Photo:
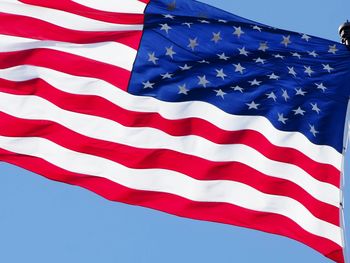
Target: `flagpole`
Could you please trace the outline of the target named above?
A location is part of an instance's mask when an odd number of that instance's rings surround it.
[[[349,127],[350,123],[349,124],[350,118],[350,99],[349,97],[348,104],[346,118],[344,133],[343,150],[343,155],[341,171],[340,196],[340,218],[341,228],[342,238],[344,249],[344,257],[345,263],[350,263],[347,251],[347,241],[345,235],[346,231],[346,227],[344,214],[345,204],[344,206],[345,197],[344,199],[345,179],[345,158],[348,147],[350,131]]]
[[[346,227],[344,213],[345,206],[344,204],[345,198],[344,200],[345,178],[345,157],[348,147],[350,131],[350,98],[349,96],[346,118],[345,127],[344,131],[343,154],[342,166],[341,177],[341,214],[340,218],[342,230],[342,236],[344,248],[344,257],[345,263],[350,263],[347,248],[347,241],[345,235],[346,231]],[[348,20],[340,26],[338,32],[341,38],[341,42],[345,45],[350,49],[350,23]]]

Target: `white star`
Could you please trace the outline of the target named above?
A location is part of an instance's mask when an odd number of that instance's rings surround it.
[[[181,94],[188,95],[189,90],[186,88],[186,84],[182,84],[184,85],[180,85],[178,86],[179,90],[178,94]]]
[[[239,63],[237,64],[233,64],[233,65],[235,68],[235,72],[241,72],[239,73],[243,74],[243,71],[247,68],[245,68]]]
[[[257,79],[252,80],[254,81],[247,81],[249,82],[251,86],[257,86],[261,85],[262,81],[257,81]]]
[[[289,71],[288,73],[294,76],[295,78],[297,74],[296,71],[295,73],[294,67],[287,67]]]
[[[273,56],[276,58],[284,59],[284,56],[283,56],[279,54],[274,54]]]
[[[249,107],[249,110],[253,109],[258,110],[258,108],[260,105],[261,104],[257,104],[253,101],[250,103],[245,104]]]
[[[315,58],[319,55],[313,50],[314,51],[309,52],[311,51],[307,51],[309,55],[314,57]]]
[[[327,87],[325,87],[323,83],[318,83],[320,84],[316,83],[315,84],[317,87],[317,89],[321,89],[324,93],[327,89]]]
[[[224,81],[225,77],[226,77],[228,76],[224,73],[223,69],[218,70],[217,68],[216,70],[217,74],[216,77],[218,77],[219,79],[219,77],[223,79]]]
[[[333,68],[328,64],[321,64],[323,65],[323,69],[327,71],[329,72],[327,73],[331,73],[332,69],[333,70],[335,69]]]
[[[165,16],[163,13],[164,18],[174,19],[174,16],[169,14],[165,14]]]
[[[218,22],[223,23],[227,23],[227,20],[219,19]]]
[[[296,89],[295,87],[296,95],[305,96],[305,95],[307,92],[302,90],[302,88]]]
[[[223,100],[224,98],[224,96],[228,93],[223,92],[220,88],[219,90],[213,90],[216,92],[216,96],[220,96]]]
[[[253,29],[258,31],[261,32],[262,30],[262,28],[256,25],[252,27],[254,28]]]
[[[266,52],[267,49],[269,49],[267,42],[261,42],[259,47],[258,50],[260,50],[264,52]]]
[[[282,96],[284,98],[287,103],[288,99],[290,99],[290,97],[287,91],[287,90],[282,89],[282,93],[283,91]]]
[[[238,36],[236,37],[240,38],[241,35],[244,34],[244,30],[243,32],[240,26],[239,27],[235,27],[234,25],[235,32],[234,30],[234,33],[233,34]]]
[[[194,51],[195,47],[199,46],[198,41],[197,43],[197,38],[191,39],[190,37],[189,42],[190,42],[188,46],[186,46],[192,49],[192,51]]]
[[[269,98],[267,99],[273,99],[276,103],[277,97],[274,92],[272,92],[265,95]]]
[[[204,59],[200,61],[198,61],[198,63],[203,64],[210,64],[210,62]]]
[[[185,25],[189,28],[191,28],[191,25],[194,23],[184,22],[186,23],[182,23],[182,25]]]
[[[310,125],[309,123],[310,131],[313,135],[315,138],[319,132],[319,131],[316,130],[314,125]]]
[[[193,67],[192,66],[188,66],[186,63],[184,66],[179,66],[179,67],[182,71],[189,70]]]
[[[300,108],[302,107],[298,107],[296,110],[292,110],[294,111],[294,115],[303,115],[304,116],[305,111]]]
[[[166,47],[166,55],[171,57],[173,60],[173,56],[177,53],[173,50],[173,46],[169,47]]]
[[[244,89],[244,88],[241,87],[237,85],[238,86],[232,87],[231,87],[234,91],[238,91],[242,93],[243,93]]]
[[[266,60],[265,59],[261,59],[260,57],[256,59],[252,59],[257,63],[259,63],[264,64]]]
[[[238,48],[238,49],[240,53],[240,55],[249,56],[247,55],[251,52],[246,51],[245,47],[241,48]]]
[[[311,68],[310,66],[304,66],[305,70],[304,72],[310,76],[311,78],[311,76],[314,72]]]
[[[160,59],[155,56],[155,52],[152,53],[148,53],[149,58],[148,61],[154,63],[152,64],[157,64],[157,60],[158,60]]]
[[[297,57],[300,59],[301,59],[301,55],[299,53],[295,52],[291,52],[292,56]]]
[[[149,81],[145,82],[143,82],[141,83],[145,86],[142,88],[147,89],[148,88],[152,89],[155,87],[152,87],[156,84],[154,83],[152,83]]]
[[[282,40],[281,44],[284,44],[286,48],[287,46],[288,48],[288,45],[292,43],[290,39],[290,35],[289,34],[286,38],[286,36],[282,36],[283,38],[283,42]]]
[[[216,55],[220,58],[219,59],[227,61],[227,60],[230,58],[226,56],[225,53],[221,53],[223,54],[218,54]]]
[[[284,115],[285,114],[282,114],[278,113],[278,121],[284,124],[286,124],[286,122],[288,119],[289,118],[285,118]]]
[[[302,35],[301,39],[306,40],[308,42],[311,38],[311,37],[305,34],[302,34]]]
[[[268,78],[271,79],[276,80],[280,79],[280,77],[274,73],[271,74],[266,76],[270,77]]]
[[[210,40],[212,41],[216,43],[217,43],[222,40],[221,33],[222,32],[214,33],[213,31],[212,35],[213,33],[213,38]]]
[[[172,78],[174,74],[171,74],[167,72],[168,73],[162,74],[161,73],[162,79],[171,79]]]
[[[166,24],[160,24],[161,28],[160,30],[164,30],[167,34],[170,32],[168,31],[172,29],[169,25],[165,23]]]
[[[330,45],[329,48],[328,52],[333,54],[337,54],[336,53],[338,50],[336,44],[332,45]]]
[[[311,107],[312,105],[312,110],[316,112],[317,112],[318,115],[321,111],[322,110],[318,107],[317,103],[313,104],[314,103],[310,103]]]
[[[201,23],[206,24],[210,24],[210,22],[204,19],[200,20],[197,20]]]
[[[208,84],[211,82],[207,80],[205,75],[201,76],[203,77],[198,76],[199,81],[198,84],[199,85],[201,85],[206,88],[207,87],[207,83]]]

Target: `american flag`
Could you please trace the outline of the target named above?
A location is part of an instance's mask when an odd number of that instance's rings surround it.
[[[341,185],[344,131],[349,96],[350,68],[350,53],[344,45],[304,34],[278,29],[245,19],[195,1],[187,0],[102,0],[62,0],[58,1],[36,0],[0,0],[0,160],[20,166],[54,180],[76,185],[89,189],[111,200],[148,207],[185,217],[246,227],[286,236],[302,242],[337,262],[344,262],[342,229],[340,217],[342,207]]]

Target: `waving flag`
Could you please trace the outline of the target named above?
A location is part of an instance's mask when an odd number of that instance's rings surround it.
[[[0,0],[0,160],[20,166],[54,180],[85,187],[111,200],[148,207],[185,217],[218,222],[251,228],[286,236],[304,243],[337,262],[344,262],[342,229],[340,219],[342,206],[341,187],[341,175],[344,132],[350,86],[350,52],[341,44],[300,33],[282,30],[257,23],[191,0],[156,0],[152,1],[122,0],[62,0],[58,1],[38,0]]]

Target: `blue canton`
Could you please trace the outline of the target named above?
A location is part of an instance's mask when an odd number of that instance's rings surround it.
[[[135,95],[151,96],[160,100],[172,102],[191,101],[204,101],[212,104],[226,112],[237,115],[265,116],[278,130],[302,132],[310,141],[320,145],[329,145],[342,152],[343,136],[350,86],[350,51],[341,44],[305,34],[287,31],[271,27],[236,16],[210,6],[193,1],[180,0],[174,1],[151,1],[146,10],[145,28],[129,87],[129,92]]]

